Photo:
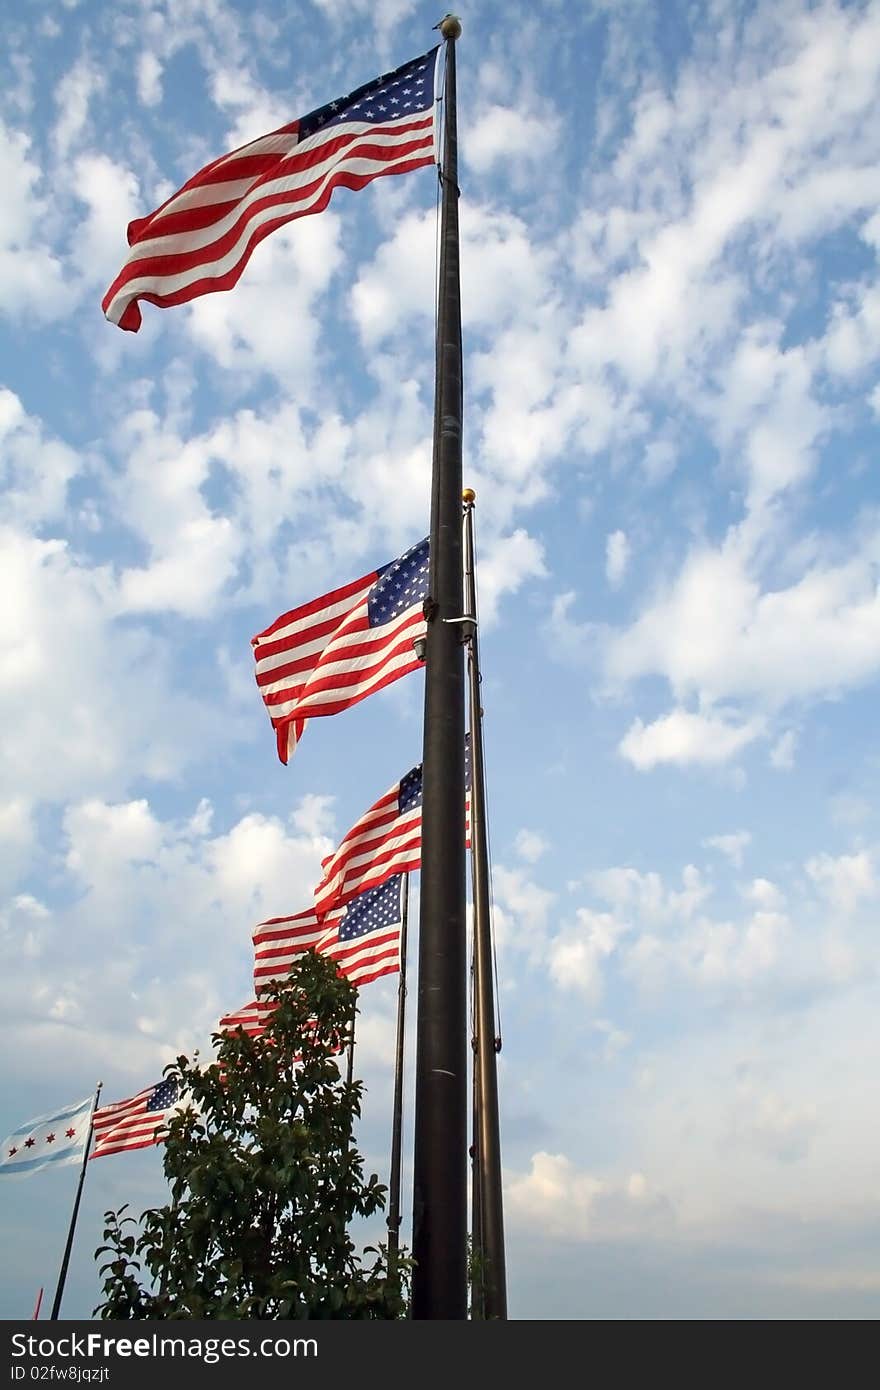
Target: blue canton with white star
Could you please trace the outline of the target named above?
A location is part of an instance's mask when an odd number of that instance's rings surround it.
[[[384,569],[370,590],[368,597],[368,619],[371,628],[391,621],[408,609],[422,602],[428,595],[429,565],[429,540],[424,539]]]
[[[148,1100],[146,1108],[147,1112],[163,1110],[176,1101],[178,1097],[178,1084],[176,1078],[168,1077],[156,1086]]]
[[[382,884],[361,894],[351,902],[339,927],[338,938],[340,942],[356,939],[378,930],[390,928],[402,921],[401,901],[402,875],[397,874]]]
[[[399,814],[403,815],[422,804],[422,768],[419,764],[402,777],[399,784],[398,803]]]
[[[402,777],[399,784],[398,799],[398,814],[402,816],[408,812],[421,806],[423,785],[422,778],[422,765],[419,764]],[[465,785],[466,791],[470,791],[471,783],[470,734],[465,738]]]
[[[436,98],[434,90],[437,48],[360,87],[350,94],[313,111],[299,121],[299,136],[301,141],[318,130],[352,120],[373,124],[385,123],[398,117],[408,117],[430,111]]]

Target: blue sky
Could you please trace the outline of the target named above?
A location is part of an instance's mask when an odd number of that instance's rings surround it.
[[[876,481],[880,378],[880,12],[863,4],[486,3],[464,12],[459,67],[466,481],[476,489],[489,792],[504,1043],[500,1070],[511,1314],[517,1317],[874,1317],[878,1291],[876,1007],[878,864],[876,689],[880,662],[880,514]],[[33,3],[6,21],[0,104],[0,451],[4,603],[0,617],[0,939],[4,1069],[0,1130],[83,1096],[100,1076],[110,1101],[142,1089],[180,1049],[205,1048],[217,1017],[249,999],[250,933],[256,921],[307,906],[321,860],[356,816],[420,756],[422,677],[413,675],[352,711],[311,725],[289,768],[281,767],[253,678],[250,638],[285,609],[390,560],[428,530],[437,182],[431,169],[377,183],[266,239],[235,291],[145,316],[137,337],[104,322],[99,300],[125,257],[125,229],[210,159],[430,48],[437,14],[409,0],[240,5],[218,0]],[[27,1317],[40,1284],[51,1297],[74,1188],[72,1170],[3,1182],[0,1314]],[[64,1312],[85,1317],[99,1298],[92,1257],[105,1207],[162,1200],[160,1153],[102,1159],[90,1169]],[[387,1173],[395,985],[382,980],[363,991],[358,1063],[368,1087],[360,1138],[369,1166]]]

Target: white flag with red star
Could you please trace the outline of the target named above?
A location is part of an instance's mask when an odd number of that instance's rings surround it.
[[[89,1129],[94,1096],[90,1096],[63,1109],[35,1119],[20,1127],[7,1137],[0,1153],[0,1174],[26,1174],[44,1167],[82,1162]]]

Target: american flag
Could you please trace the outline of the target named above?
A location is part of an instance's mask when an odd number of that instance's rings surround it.
[[[278,1005],[278,1000],[267,1000],[255,999],[236,1011],[225,1015],[219,1020],[218,1031],[225,1032],[233,1032],[240,1027],[250,1037],[254,1039],[261,1037],[267,1032],[271,1018]],[[340,1052],[346,1044],[343,1039],[335,1050]]]
[[[293,916],[273,918],[259,924],[253,932],[255,990],[258,995],[272,979],[284,979],[288,973],[295,957],[302,952],[316,947],[330,925],[329,920],[320,920],[314,907]]]
[[[308,718],[336,714],[422,665],[413,648],[414,639],[426,633],[422,604],[428,593],[429,544],[426,538],[388,565],[279,617],[270,627],[252,639],[256,668],[256,679],[276,734],[279,757],[285,764],[294,751]]]
[[[238,1010],[224,1015],[218,1022],[218,1032],[231,1032],[240,1027],[249,1037],[258,1038],[266,1032],[268,1022],[277,1006],[277,1000],[259,1000],[255,999]]]
[[[435,162],[435,97],[438,50],[434,50],[283,127],[211,162],[148,217],[131,222],[126,233],[132,251],[101,302],[107,319],[135,333],[141,325],[140,299],[166,307],[236,285],[257,243],[274,230],[298,217],[325,210],[336,186],[359,189],[381,175],[403,173]]]
[[[400,932],[402,920],[402,875],[396,875],[376,888],[361,894],[346,906],[333,911],[320,921],[313,910],[288,919],[274,919],[257,927],[254,933],[254,973],[255,991],[258,996],[273,979],[284,979],[298,953],[310,948],[335,960],[338,970],[357,988],[399,969]]]
[[[126,1100],[97,1108],[93,1122],[94,1143],[90,1159],[129,1150],[139,1149],[163,1142],[166,1132],[163,1123],[178,1107],[180,1098],[177,1079],[169,1077]]]
[[[420,763],[408,772],[364,813],[342,840],[334,853],[322,861],[323,876],[315,891],[315,907],[319,915],[345,904],[362,892],[377,886],[391,876],[419,869],[421,858],[422,807],[422,768]],[[470,846],[470,748],[468,739],[465,748],[466,796],[464,821],[466,845]]]

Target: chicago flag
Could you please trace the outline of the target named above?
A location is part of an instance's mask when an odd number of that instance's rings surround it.
[[[45,1167],[82,1162],[90,1125],[90,1120],[94,1096],[28,1122],[11,1133],[5,1141],[0,1156],[0,1174],[31,1173]]]

